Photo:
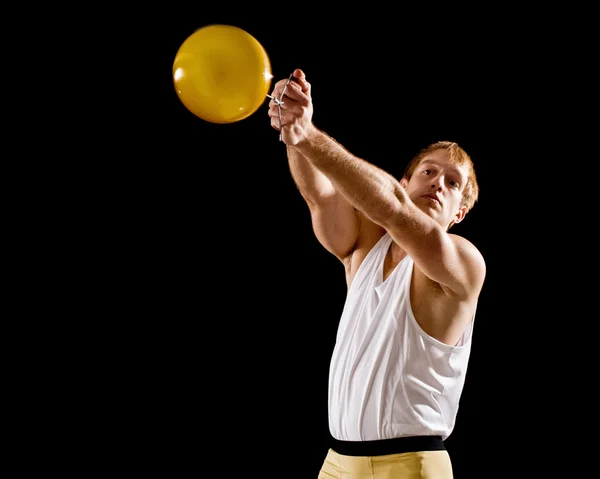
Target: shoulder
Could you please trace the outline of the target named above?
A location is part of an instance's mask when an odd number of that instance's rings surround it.
[[[455,248],[459,261],[468,273],[467,277],[470,278],[471,286],[477,290],[481,288],[486,275],[487,268],[485,259],[482,253],[477,246],[465,237],[455,234],[448,234],[448,235]]]
[[[485,266],[485,261],[482,253],[473,242],[462,236],[456,234],[452,234],[448,233],[448,236],[456,248],[459,253],[466,255],[468,259],[478,262],[482,262]]]

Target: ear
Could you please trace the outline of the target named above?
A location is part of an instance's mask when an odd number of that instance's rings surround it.
[[[400,185],[405,188],[406,188],[408,184],[408,180],[404,177],[400,180]]]
[[[466,206],[460,206],[458,211],[455,215],[452,224],[456,224],[461,222],[467,214],[467,210]]]

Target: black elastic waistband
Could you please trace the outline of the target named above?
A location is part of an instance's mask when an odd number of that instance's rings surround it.
[[[441,436],[416,436],[412,437],[404,437],[388,439],[367,441],[342,441],[331,437],[331,448],[339,454],[349,456],[376,456],[403,453],[411,452],[428,451],[445,450],[445,446]]]

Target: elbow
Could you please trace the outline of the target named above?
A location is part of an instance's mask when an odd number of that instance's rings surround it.
[[[378,217],[373,220],[386,229],[394,226],[398,221],[398,219],[406,215],[406,210],[407,206],[406,201],[408,198],[404,190],[400,191],[395,190],[393,194],[389,195],[389,198],[384,203],[381,208],[378,209],[376,216]],[[399,185],[398,188],[402,189]]]
[[[299,190],[302,196],[308,205],[312,207],[316,207],[323,206],[334,201],[337,196],[336,191],[332,188],[328,188],[324,188],[305,190]]]
[[[400,218],[405,218],[407,213],[408,204],[410,199],[404,188],[398,183],[398,182],[394,182],[392,191],[388,199],[378,213],[377,223],[387,229],[392,228],[397,224]]]
[[[386,204],[375,210],[368,216],[370,220],[387,230],[393,229],[398,222],[398,220],[401,216],[401,209],[399,205],[393,204]]]
[[[370,210],[368,215],[371,221],[386,229],[393,227],[406,208],[406,199],[408,198],[405,191],[397,182],[393,181],[391,184],[383,185],[380,191],[378,206]]]

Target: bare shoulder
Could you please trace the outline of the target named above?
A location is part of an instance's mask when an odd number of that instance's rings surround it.
[[[448,234],[454,245],[460,263],[459,267],[464,269],[465,273],[464,277],[467,282],[466,288],[471,294],[478,295],[485,279],[487,266],[482,252],[469,240],[462,236],[454,234]]]
[[[454,234],[449,236],[453,246],[452,260],[448,262],[449,267],[453,270],[451,274],[456,280],[452,288],[440,284],[427,277],[422,271],[415,267],[411,287],[411,306],[415,318],[423,330],[436,339],[450,345],[454,345],[458,342],[474,315],[483,285],[486,273],[486,265],[482,253],[472,242],[463,237]]]

